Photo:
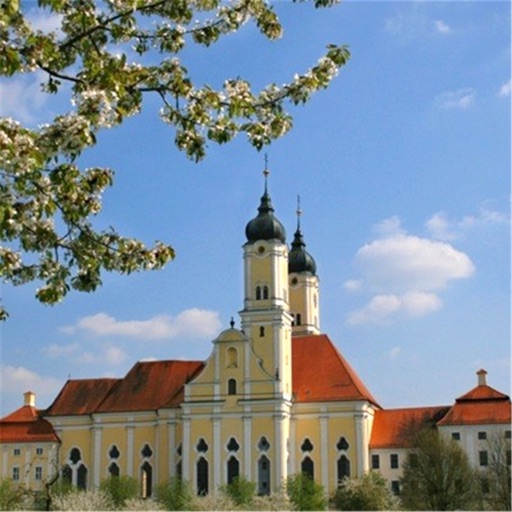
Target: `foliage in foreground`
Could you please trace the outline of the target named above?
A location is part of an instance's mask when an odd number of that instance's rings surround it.
[[[167,510],[176,510],[174,511],[190,510],[194,509],[192,504],[194,497],[189,484],[178,477],[173,477],[167,483],[163,483],[156,486],[156,494],[158,497],[158,502]]]
[[[112,476],[103,480],[100,484],[100,490],[105,492],[110,498],[113,503],[114,507],[119,508],[123,506],[129,500],[138,498],[140,491],[140,485],[137,479],[129,476],[124,475],[122,476]]]
[[[327,500],[325,496],[325,491],[322,485],[317,483],[307,474],[296,474],[288,477],[286,483],[286,491],[292,504],[294,510],[301,510],[305,511],[318,510],[325,510],[327,506]]]
[[[12,479],[0,479],[0,510],[22,510],[27,509],[31,499],[30,493],[23,485],[15,483]]]
[[[436,429],[423,429],[417,436],[404,465],[403,477],[401,483],[401,498],[403,507],[409,510],[467,510],[475,503],[475,490],[478,484],[466,454],[457,442],[450,439],[445,439]]]
[[[334,494],[332,500],[336,510],[352,510],[350,511],[363,510],[371,511],[380,510],[399,510],[399,501],[391,492],[388,487],[388,483],[380,473],[372,471],[358,478],[347,478],[343,480],[340,486]]]
[[[40,0],[37,4],[30,2],[30,9],[17,0],[5,0],[0,11],[0,73],[4,90],[21,77],[40,80],[43,92],[69,98],[69,111],[54,118],[51,123],[35,128],[8,118],[0,118],[0,242],[0,274],[4,282],[14,285],[42,282],[35,296],[45,304],[57,304],[71,289],[89,293],[101,285],[102,271],[113,271],[126,274],[136,271],[161,268],[175,256],[172,247],[159,241],[151,248],[138,240],[120,235],[115,229],[98,231],[91,220],[102,210],[102,193],[113,184],[114,171],[100,167],[81,169],[77,160],[83,152],[96,144],[98,134],[103,130],[118,126],[141,111],[144,98],[151,94],[161,101],[160,118],[174,129],[174,145],[196,162],[205,156],[208,142],[227,143],[240,133],[245,133],[251,145],[259,150],[292,129],[292,118],[285,107],[306,103],[315,91],[326,88],[350,57],[346,46],[328,45],[325,55],[307,72],[295,75],[286,85],[269,84],[258,93],[242,78],[227,78],[218,90],[208,84],[197,86],[182,61],[182,50],[188,45],[209,46],[252,20],[266,38],[273,40],[281,37],[283,29],[271,3],[261,0],[210,1],[82,0]],[[37,22],[42,19],[59,25],[46,31],[39,28]],[[315,7],[329,6],[337,0],[314,0]],[[0,319],[6,319],[7,312],[0,307]]]

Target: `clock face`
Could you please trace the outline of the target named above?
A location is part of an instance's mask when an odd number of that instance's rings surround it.
[[[291,284],[293,285],[297,285],[298,281],[298,279],[294,277],[293,279],[292,277]]]
[[[259,246],[257,250],[258,254],[262,255],[263,254],[265,253],[265,247],[261,246]]]

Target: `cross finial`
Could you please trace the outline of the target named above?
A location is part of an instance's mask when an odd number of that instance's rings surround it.
[[[302,214],[301,206],[300,195],[298,195],[297,198],[297,208],[296,212],[297,216],[297,227],[299,230],[300,226],[300,218]]]
[[[268,176],[270,172],[268,169],[268,155],[269,154],[265,153],[264,158],[265,163],[265,167],[263,173],[263,174],[265,178],[265,193],[267,193],[267,186]]]

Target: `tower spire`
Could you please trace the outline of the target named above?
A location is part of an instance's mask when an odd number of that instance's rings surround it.
[[[297,208],[296,212],[297,216],[297,231],[301,230],[300,229],[300,218],[302,214],[301,205],[300,195],[297,195]]]
[[[265,179],[264,192],[266,195],[268,192],[268,176],[270,173],[269,169],[268,168],[268,155],[269,154],[265,153],[264,158],[265,166],[263,171],[264,179]]]

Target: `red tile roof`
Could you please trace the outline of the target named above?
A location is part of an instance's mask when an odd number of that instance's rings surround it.
[[[5,443],[45,442],[60,442],[51,424],[40,416],[41,412],[29,405],[25,405],[0,420],[0,442]]]
[[[105,399],[119,381],[121,379],[104,378],[99,379],[90,379],[68,380],[52,404],[45,413],[45,416],[72,415],[79,415],[90,414],[96,411],[98,407]]]
[[[438,422],[438,426],[451,425],[478,424],[499,424],[503,423],[510,424],[511,420],[511,402],[509,397],[485,384],[480,384],[465,394],[456,399],[455,403],[447,414],[442,420]]]
[[[370,442],[370,449],[380,449],[389,448],[406,447],[410,439],[410,436],[416,432],[422,427],[428,425],[433,425],[448,412],[451,406],[436,406],[432,407],[402,408],[398,409],[378,410],[375,413]]]
[[[95,413],[156,410],[165,407],[177,407],[183,400],[183,385],[196,375],[204,366],[203,361],[171,361],[137,362],[123,379],[92,379],[72,380],[68,381],[46,413],[47,416],[68,415],[81,415]]]
[[[366,400],[379,407],[378,403],[348,363],[333,344],[326,334],[316,335],[296,336],[292,337],[292,369],[293,391],[296,402],[305,402]]]
[[[204,366],[203,361],[189,361],[168,360],[168,361],[138,362],[119,383],[113,391],[102,404],[98,407],[96,412],[113,412],[155,410],[165,407],[176,407],[183,401],[183,390],[184,384],[193,378]]]

